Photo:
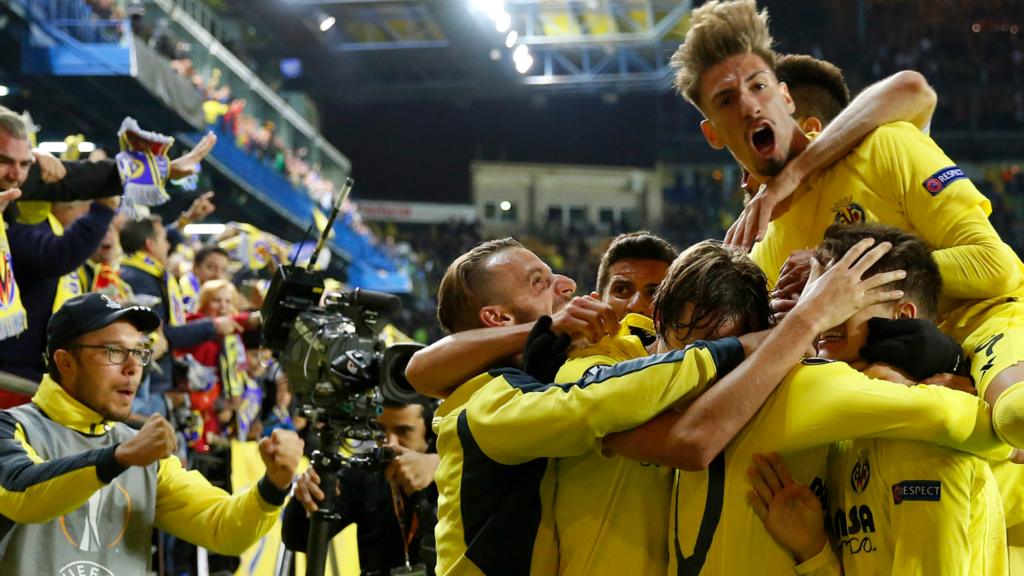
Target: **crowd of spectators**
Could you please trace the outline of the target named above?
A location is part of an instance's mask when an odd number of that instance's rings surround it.
[[[805,3],[765,2],[772,14],[775,37],[784,52],[806,53],[829,60],[841,67],[852,89],[856,91],[876,80],[903,69],[914,69],[923,73],[940,94],[933,129],[941,131],[993,130],[1018,130],[1024,127],[1024,22],[1017,0],[863,0],[859,2],[830,2],[821,6],[807,7]]]

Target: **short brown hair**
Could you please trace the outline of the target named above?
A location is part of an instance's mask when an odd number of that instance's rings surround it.
[[[439,287],[437,317],[442,329],[449,334],[480,327],[479,309],[487,304],[484,292],[487,286],[480,276],[486,262],[490,257],[506,250],[516,248],[523,248],[522,244],[511,237],[483,242],[457,258],[446,270]]]
[[[647,231],[634,232],[621,234],[613,239],[608,248],[604,253],[599,265],[596,290],[603,295],[608,285],[610,278],[609,268],[620,260],[629,259],[637,259],[662,261],[670,265],[674,261],[678,254],[677,250],[667,241],[662,238]]]
[[[770,324],[770,311],[766,276],[741,250],[722,245],[719,241],[706,240],[692,246],[681,254],[672,264],[656,293],[652,303],[656,328],[661,338],[666,338],[669,330],[685,329],[688,334],[696,329],[711,328],[715,330],[732,320],[743,333],[766,329]],[[678,319],[688,303],[694,306],[688,326],[679,324]]]
[[[893,247],[867,271],[866,278],[882,272],[903,269],[906,273],[905,279],[884,286],[886,290],[898,289],[904,291],[904,299],[914,302],[918,309],[918,318],[934,320],[938,317],[939,300],[942,287],[942,278],[937,265],[932,256],[932,250],[924,241],[915,235],[895,227],[877,224],[864,224],[856,225],[834,224],[827,229],[823,240],[816,250],[816,258],[823,263],[841,258],[851,248],[865,238],[873,238],[876,243],[889,242]]]
[[[745,53],[752,53],[762,58],[773,71],[776,63],[776,55],[772,48],[773,40],[769,31],[767,10],[758,11],[754,0],[734,0],[728,1],[710,0],[692,12],[689,29],[684,40],[671,59],[671,66],[676,70],[675,85],[681,95],[700,109],[700,83],[702,75],[711,67],[732,56]]]
[[[850,102],[850,92],[840,68],[829,62],[802,54],[787,54],[779,58],[776,68],[776,74],[779,80],[786,83],[795,104],[794,118],[801,119],[812,117],[818,118],[823,126],[827,126]]]

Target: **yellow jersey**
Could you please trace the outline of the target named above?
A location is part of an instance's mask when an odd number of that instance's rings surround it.
[[[746,472],[754,453],[780,453],[796,481],[810,487],[820,497],[825,497],[828,445],[841,440],[871,437],[926,441],[988,457],[1005,459],[1011,451],[994,434],[986,407],[973,396],[949,389],[926,386],[909,387],[870,378],[845,364],[811,357],[793,369],[752,420],[704,472],[678,472],[673,492],[674,513],[670,529],[670,573],[684,575],[776,575],[794,570],[793,557],[772,539],[745,499],[750,486]]]
[[[742,361],[744,353],[738,338],[728,338],[712,342],[700,342],[688,348],[590,370],[580,381],[561,384],[540,383],[517,369],[502,369],[481,375],[460,386],[439,408],[434,420],[440,464],[434,478],[438,489],[437,560],[436,574],[497,575],[545,574],[551,567],[550,535],[543,534],[544,499],[541,484],[548,466],[547,458],[576,456],[601,449],[601,438],[610,433],[636,427],[670,407],[695,396],[710,382]]]
[[[668,531],[670,498],[673,474],[672,469],[615,456],[609,458],[596,453],[588,453],[584,455],[553,460],[551,465],[555,472],[554,520],[558,538],[558,573],[564,576],[583,576],[598,575],[665,576],[668,569],[668,551],[665,538]],[[631,314],[623,318],[619,335],[607,337],[587,348],[572,351],[556,377],[556,382],[570,382],[578,380],[595,367],[611,365],[648,355],[642,340],[635,331],[653,332],[652,321],[647,317]]]
[[[862,576],[887,574],[945,576],[981,574],[995,576],[1008,574],[1006,530],[999,490],[988,463],[974,456],[925,442],[872,439],[839,441],[830,448],[826,524],[832,544],[841,556],[845,576]]]
[[[897,122],[879,127],[845,157],[826,169],[814,173],[794,193],[788,211],[770,224],[762,241],[754,245],[751,257],[768,276],[770,285],[774,285],[784,263],[792,252],[815,247],[820,243],[828,226],[834,223],[881,223],[897,227],[916,234],[935,250],[934,256],[943,278],[942,311],[950,316],[946,322],[958,323],[986,308],[977,306],[979,300],[1018,295],[1024,285],[1024,265],[1009,246],[1003,243],[988,219],[992,205],[933,141],[910,123]]]

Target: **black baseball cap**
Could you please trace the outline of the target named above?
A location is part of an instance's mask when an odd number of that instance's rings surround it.
[[[125,307],[105,295],[93,292],[74,297],[65,302],[51,317],[47,326],[47,355],[52,358],[53,352],[64,347],[78,337],[84,334],[101,329],[117,321],[128,321],[142,332],[147,333],[154,331],[160,326],[160,319],[150,308],[142,306],[133,306]]]

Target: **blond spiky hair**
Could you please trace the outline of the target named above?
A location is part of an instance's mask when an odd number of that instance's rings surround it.
[[[671,58],[671,66],[676,70],[675,85],[681,95],[700,109],[700,79],[708,69],[729,57],[739,54],[752,53],[760,57],[774,70],[777,56],[772,48],[773,41],[768,28],[768,14],[766,8],[758,12],[755,0],[710,0],[692,12],[690,27],[683,42]]]

